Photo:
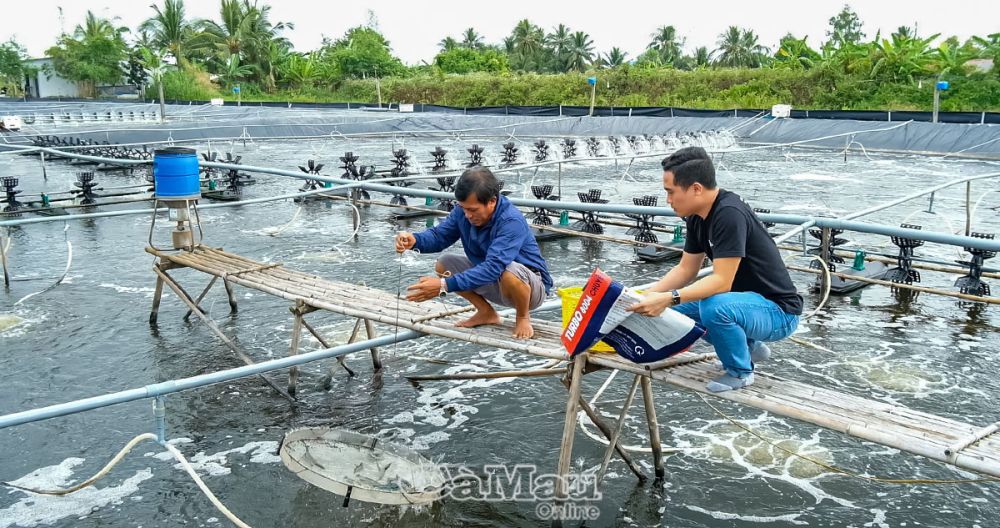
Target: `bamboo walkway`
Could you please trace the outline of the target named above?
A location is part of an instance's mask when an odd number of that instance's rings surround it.
[[[567,474],[578,409],[594,416],[581,396],[579,381],[586,372],[601,368],[613,368],[635,375],[627,405],[641,382],[651,436],[657,477],[663,476],[655,412],[652,406],[651,379],[771,412],[983,474],[1000,478],[1000,437],[998,424],[973,425],[892,404],[821,388],[763,372],[757,374],[755,384],[744,389],[717,394],[706,392],[705,383],[719,374],[714,365],[714,354],[685,353],[656,364],[637,365],[615,354],[592,353],[578,355],[568,368],[573,373],[567,381],[570,389],[559,469],[561,474]],[[184,290],[166,273],[167,269],[186,267],[211,275],[212,281],[196,302],[187,296],[186,304],[201,316],[197,304],[218,277],[223,280],[235,309],[230,283],[235,284],[287,299],[294,304],[291,309],[295,318],[291,354],[297,353],[300,325],[312,330],[301,318],[313,310],[324,310],[363,320],[369,336],[374,337],[372,321],[433,335],[560,360],[568,359],[559,339],[560,326],[554,322],[535,320],[535,337],[530,340],[512,339],[513,318],[504,318],[502,324],[471,329],[454,327],[454,323],[465,317],[468,309],[436,301],[416,303],[398,299],[392,292],[331,280],[285,268],[280,264],[266,264],[217,249],[200,246],[193,251],[163,252],[148,247],[146,251],[159,257],[156,267],[158,277],[151,318],[154,322],[164,281],[179,295]],[[598,424],[612,444],[607,449],[618,448],[617,435],[624,420],[627,404],[617,430]],[[642,479],[640,471],[621,449],[618,453]],[[554,369],[554,374],[566,373],[568,369]],[[381,366],[373,350],[376,369]],[[294,393],[294,376],[288,391]]]

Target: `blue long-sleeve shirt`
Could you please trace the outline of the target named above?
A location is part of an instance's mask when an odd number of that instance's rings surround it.
[[[461,239],[465,253],[474,267],[446,279],[448,291],[468,291],[484,285],[498,282],[507,265],[514,261],[539,272],[547,292],[552,288],[553,282],[533,234],[522,213],[504,196],[500,196],[490,220],[482,227],[473,226],[465,216],[462,208],[457,203],[451,212],[443,221],[433,228],[414,234],[416,242],[414,247],[422,253],[440,252]]]

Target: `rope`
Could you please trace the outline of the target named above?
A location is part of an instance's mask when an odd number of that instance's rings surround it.
[[[69,227],[67,221],[64,226],[64,237],[66,238],[67,250],[67,263],[64,272],[56,281],[56,282],[40,291],[26,295],[14,303],[15,306],[32,297],[46,292],[59,285],[66,277],[70,269],[72,262],[72,245],[68,238],[67,232]]]
[[[700,399],[717,414],[734,425],[769,445],[787,454],[807,461],[834,473],[861,480],[887,484],[960,484],[993,482],[1000,481],[999,477],[988,477],[976,479],[894,479],[864,475],[831,465],[810,456],[801,454],[781,446],[760,434],[721,411],[706,399],[701,393],[694,392]]]
[[[92,485],[108,473],[138,444],[147,440],[157,442],[157,435],[150,433],[144,433],[133,438],[96,474],[80,484],[67,488],[48,490],[41,490],[20,486],[7,482],[2,482],[6,486],[35,494],[57,496],[64,496]],[[241,520],[226,507],[212,492],[198,475],[182,453],[172,445],[163,442],[163,447],[181,464],[183,468],[215,507],[232,522],[240,528],[250,528],[250,526]]]
[[[268,233],[270,236],[275,237],[292,225],[298,217],[302,210],[302,206],[298,206],[298,207],[290,221],[280,228],[272,233]]]

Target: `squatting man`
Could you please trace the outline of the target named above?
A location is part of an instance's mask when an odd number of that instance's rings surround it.
[[[513,337],[526,340],[534,335],[529,312],[542,303],[554,284],[533,234],[523,215],[506,197],[501,195],[499,182],[489,169],[481,166],[474,166],[463,173],[456,184],[454,193],[458,203],[447,217],[437,225],[420,233],[399,232],[394,240],[397,253],[413,248],[423,253],[441,252],[461,239],[464,255],[445,253],[438,258],[435,265],[436,276],[424,276],[407,288],[407,300],[421,302],[453,292],[469,301],[477,309],[471,317],[455,325],[461,327],[473,327],[501,323],[493,304],[515,308],[516,313]]]
[[[643,300],[629,308],[633,312],[656,317],[669,307],[695,320],[707,329],[705,339],[713,345],[725,373],[707,384],[708,391],[719,392],[742,388],[754,382],[754,365],[768,359],[771,351],[764,342],[781,340],[792,334],[797,327],[803,303],[783,263],[776,245],[754,212],[738,195],[717,186],[714,165],[705,150],[699,147],[687,147],[662,160],[663,184],[669,204],[686,223],[687,235],[681,261],[651,287]],[[706,257],[712,260],[712,273],[695,281]]]

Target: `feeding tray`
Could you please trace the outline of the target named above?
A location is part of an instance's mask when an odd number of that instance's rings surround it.
[[[302,428],[287,433],[278,452],[285,466],[304,480],[325,490],[345,497],[344,506],[350,498],[373,503],[397,505],[429,503],[441,497],[446,481],[439,467],[412,449],[380,441],[376,438],[351,431],[322,428]]]

